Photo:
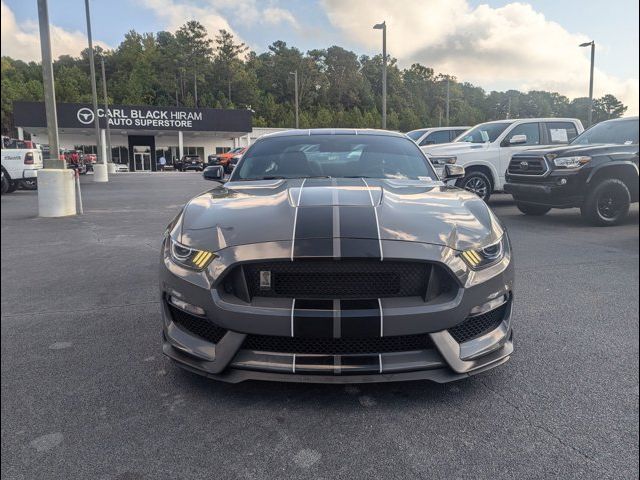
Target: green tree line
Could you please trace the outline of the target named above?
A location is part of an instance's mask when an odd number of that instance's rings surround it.
[[[304,52],[281,41],[275,42],[262,54],[251,51],[226,31],[220,30],[212,40],[203,25],[191,20],[174,32],[140,33],[133,30],[127,33],[118,47],[107,52],[96,46],[97,59],[104,58],[110,103],[118,104],[228,108],[248,108],[254,111],[254,126],[294,127],[293,71],[299,72],[300,127],[379,127],[381,123],[381,86],[382,56],[359,55],[338,46]],[[544,91],[521,92],[516,90],[487,92],[481,88],[417,63],[405,69],[398,68],[396,59],[388,58],[388,104],[387,128],[404,131],[427,126],[446,125],[447,82],[449,87],[451,125],[472,125],[485,121],[503,118],[546,117],[578,117],[586,124],[589,98],[570,99],[557,93]],[[2,57],[1,70],[1,117],[3,135],[13,133],[13,100],[43,100],[41,64]],[[54,63],[57,102],[91,102],[88,53],[86,48],[77,59],[63,54]],[[594,101],[594,122],[622,116],[627,109],[615,96],[608,94]]]

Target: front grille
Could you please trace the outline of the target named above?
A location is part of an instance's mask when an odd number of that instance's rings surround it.
[[[503,320],[506,312],[507,304],[505,304],[500,307],[483,314],[467,318],[464,322],[448,330],[451,335],[459,344],[479,337],[497,328]]]
[[[174,322],[181,327],[191,333],[213,343],[218,343],[227,332],[228,331],[210,322],[208,319],[195,316],[169,305],[170,312]]]
[[[301,298],[328,298],[337,299],[424,296],[426,293],[432,266],[428,263],[369,260],[321,260],[311,259],[292,262],[272,262],[248,264],[238,267],[243,269],[250,296]],[[260,287],[261,272],[270,272],[270,288]]]
[[[351,354],[372,354],[421,350],[431,348],[431,341],[428,334],[416,335],[364,338],[310,338],[252,335],[248,335],[243,344],[244,349],[259,351],[298,354],[346,355]]]
[[[520,156],[511,159],[508,168],[508,173],[515,175],[527,175],[532,176],[539,175],[544,175],[548,170],[547,161],[542,157],[526,157]]]

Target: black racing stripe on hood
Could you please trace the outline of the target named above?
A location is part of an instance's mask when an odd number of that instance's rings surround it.
[[[378,239],[341,238],[340,241],[340,248],[341,258],[369,258],[380,259],[380,245]]]
[[[324,238],[331,238],[333,229],[333,211],[331,206],[319,206],[317,207],[302,207],[298,208],[297,217],[296,230],[294,234],[296,242],[301,239]]]
[[[362,207],[346,206],[344,207],[339,207],[340,233],[341,238],[363,238],[378,239],[378,232],[375,214],[373,207]]]

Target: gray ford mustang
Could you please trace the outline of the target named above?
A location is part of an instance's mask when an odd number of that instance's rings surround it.
[[[511,321],[513,290],[513,261],[507,233],[485,203],[472,193],[443,184],[425,156],[412,141],[400,134],[374,130],[321,129],[288,131],[262,137],[249,148],[227,182],[191,199],[167,229],[162,249],[160,275],[164,353],[186,369],[223,381],[236,382],[250,379],[307,382],[346,383],[425,379],[441,382],[457,380],[505,363],[513,351]],[[463,176],[463,168],[449,164],[445,169],[445,180]],[[220,166],[206,169],[205,178],[221,180]]]

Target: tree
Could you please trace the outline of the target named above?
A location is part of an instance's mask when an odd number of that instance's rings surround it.
[[[113,51],[104,51],[96,45],[95,54],[105,59],[110,102],[117,104],[179,105],[221,108],[251,108],[254,112],[254,126],[292,127],[294,123],[294,88],[292,72],[298,71],[300,118],[302,127],[380,127],[382,92],[382,55],[362,56],[338,46],[304,52],[282,41],[274,41],[263,54],[250,51],[229,32],[221,29],[211,41],[203,24],[191,20],[173,32],[142,33],[132,30],[126,33],[121,43]],[[570,99],[555,92],[539,91],[522,92],[515,90],[486,92],[481,88],[416,62],[406,69],[399,68],[396,59],[390,57],[387,68],[388,94],[387,128],[405,130],[444,124],[446,107],[446,79],[449,83],[451,125],[472,125],[489,120],[543,116],[579,118],[586,124],[590,102],[587,98]],[[13,128],[13,102],[17,100],[41,100],[43,95],[41,65],[2,57],[2,133],[10,133]],[[77,57],[63,55],[53,63],[58,101],[85,102],[91,99],[88,52],[87,48]],[[608,94],[594,101],[594,122],[621,116],[628,110],[615,96]]]
[[[617,99],[613,94],[607,94],[602,97],[594,100],[594,121],[598,122],[604,120],[621,117],[626,111],[628,107],[623,105],[623,103]]]

